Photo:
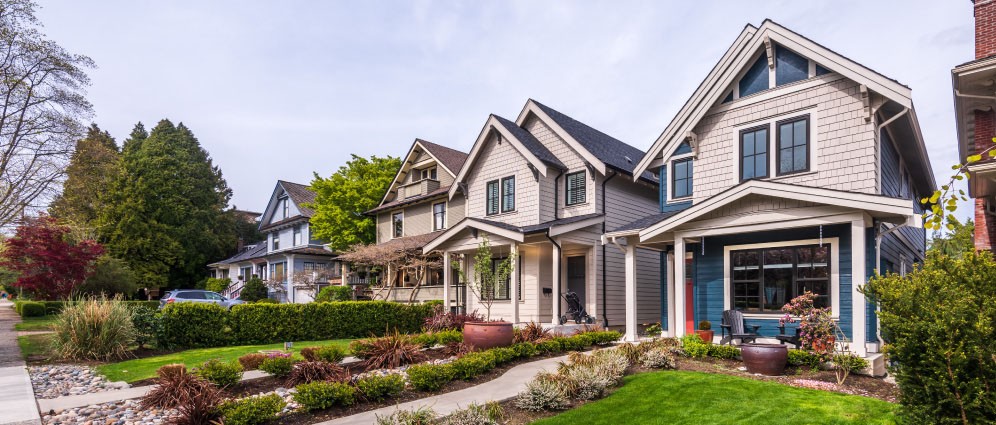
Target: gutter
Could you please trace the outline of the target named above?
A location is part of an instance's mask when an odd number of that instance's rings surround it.
[[[561,170],[559,174],[555,177],[554,184],[554,220],[559,219],[559,180],[563,175],[565,171]]]
[[[606,247],[603,243],[601,256],[602,264],[602,306],[601,311],[603,318],[603,327],[608,328],[609,324],[606,313],[607,309],[607,267],[605,266],[606,260]],[[613,174],[604,179],[601,185],[602,215],[603,215],[602,230],[603,236],[607,230],[606,220],[608,216],[606,209],[606,185],[610,180],[618,175],[618,172],[613,171]]]

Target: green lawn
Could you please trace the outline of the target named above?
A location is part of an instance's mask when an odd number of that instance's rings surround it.
[[[18,344],[22,353],[22,355],[25,359],[29,356],[34,355],[48,355],[48,347],[51,336],[50,334],[37,334],[39,335],[18,336]]]
[[[111,381],[120,381],[133,382],[154,377],[157,369],[161,366],[173,363],[181,363],[191,367],[199,366],[204,362],[213,358],[219,358],[225,360],[234,360],[245,354],[257,352],[261,350],[274,350],[283,348],[283,343],[278,344],[238,346],[198,349],[187,350],[169,354],[130,360],[98,366],[97,370]],[[348,351],[348,344],[353,340],[347,339],[338,340],[294,342],[293,352],[297,352],[302,348],[314,346],[331,345],[337,345]]]
[[[893,404],[877,399],[792,387],[786,385],[720,374],[677,371],[664,371],[628,376],[623,386],[607,398],[535,423],[542,425],[567,424],[611,424],[634,423],[661,424],[740,424],[753,423],[776,424],[894,424]]]
[[[35,317],[31,317],[23,318],[21,323],[17,323],[15,326],[15,331],[46,331],[51,330],[51,325],[53,324],[57,317],[56,315],[45,315],[47,316]]]

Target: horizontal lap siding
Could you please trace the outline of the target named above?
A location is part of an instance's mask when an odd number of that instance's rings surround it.
[[[593,177],[587,170],[583,157],[554,132],[548,125],[532,115],[522,126],[528,131],[540,142],[559,160],[567,167],[558,180],[559,170],[550,170],[546,176],[540,178],[540,189],[541,196],[540,221],[554,220],[554,197],[557,197],[558,218],[564,218],[594,213],[596,209],[596,189]],[[585,203],[570,206],[566,206],[566,196],[565,175],[579,171],[585,171],[586,181]]]
[[[657,187],[635,183],[628,175],[617,175],[606,184],[606,229],[612,229],[658,212],[659,208],[656,197]],[[658,251],[637,248],[637,323],[653,323],[660,321],[661,303],[661,281],[663,274]],[[623,326],[625,322],[625,256],[616,246],[609,244],[606,248],[606,313],[610,326]],[[601,298],[601,269],[599,266],[597,280],[598,293]]]
[[[457,194],[453,199],[448,202],[447,209],[447,226],[452,227],[454,226],[466,217],[466,201],[462,194]]]

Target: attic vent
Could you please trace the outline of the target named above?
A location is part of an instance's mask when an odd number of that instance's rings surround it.
[[[626,156],[624,156],[625,160],[629,163],[632,163],[632,159],[630,157]]]

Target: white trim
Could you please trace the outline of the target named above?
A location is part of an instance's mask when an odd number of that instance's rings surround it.
[[[724,310],[730,310],[732,306],[731,294],[732,286],[730,272],[730,251],[741,250],[810,245],[820,244],[820,239],[804,239],[802,240],[781,241],[775,242],[724,246],[723,294],[724,304]],[[831,293],[831,310],[834,315],[839,315],[840,309],[840,278],[839,237],[823,238],[823,244],[830,245],[831,267],[830,275]],[[782,313],[753,313],[751,317],[774,319],[781,317]],[[854,257],[852,252],[852,262]]]
[[[535,167],[542,176],[546,177],[548,170],[547,165],[537,158],[532,152],[525,148],[520,141],[507,131],[503,124],[498,121],[495,115],[490,115],[481,131],[466,160],[463,166],[456,177],[448,192],[448,199],[452,200],[458,189],[460,183],[466,179],[470,169],[478,158],[484,145],[488,140],[492,129],[499,133],[504,141],[509,142],[529,163]]]
[[[580,229],[602,223],[605,221],[604,215],[599,215],[601,216],[594,217],[576,222],[557,226],[558,225],[551,226],[548,230],[548,234],[552,237],[568,233]]]
[[[667,189],[666,192],[667,196],[665,202],[667,204],[691,202],[694,198],[695,166],[694,168],[695,155],[694,151],[689,153],[673,156],[666,162],[668,179],[667,177],[667,182],[660,182],[660,184],[666,184]],[[692,192],[687,196],[679,198],[674,198],[673,195],[674,184],[673,186],[674,174],[674,162],[691,158],[693,168],[692,173],[692,179],[693,187]]]
[[[865,260],[866,242],[866,223],[862,221],[852,221],[851,226],[851,274],[852,324],[851,346],[857,355],[864,357],[867,353],[866,340],[866,307],[865,296],[861,291],[867,280]]]
[[[529,112],[533,114],[549,127],[577,153],[582,157],[605,177],[607,170],[605,163],[585,148],[544,111],[536,103],[533,99],[528,99],[526,103],[515,121],[517,125],[521,126],[524,124]]]
[[[445,199],[438,202],[431,203],[432,225],[433,231],[438,231],[448,229],[449,207],[448,203]],[[441,204],[444,206],[443,217],[443,227],[437,229],[435,226],[435,206]]]
[[[415,140],[404,157],[400,166],[391,184],[388,189],[382,197],[381,201],[378,205],[378,207],[384,204],[389,194],[397,192],[397,186],[404,185],[404,182],[398,180],[402,172],[407,168],[409,171],[405,173],[406,179],[411,173],[410,171],[416,164],[411,157],[416,146],[420,147],[423,154],[428,154],[435,163],[436,167],[440,167],[455,178],[456,174],[453,169],[451,170],[444,164],[423,144],[421,139],[415,139]],[[421,164],[426,161],[422,161],[417,164]],[[437,171],[437,181],[438,179],[438,169]]]
[[[709,115],[713,115],[731,110],[749,106],[781,97],[790,95],[834,82],[844,78],[838,74],[831,72],[831,73],[818,76],[814,76],[807,79],[791,83],[781,85],[753,95],[741,98],[735,98],[731,102],[725,103],[721,103],[709,109]]]
[[[399,210],[395,210],[390,212],[390,240],[401,238],[405,237],[405,224],[406,218],[405,209],[401,209]],[[394,216],[400,212],[401,214],[401,221],[402,227],[401,232],[401,236],[395,236],[395,229]]]
[[[778,180],[818,172],[818,157],[817,153],[819,149],[818,130],[818,107],[814,106],[808,108],[792,111],[737,125],[731,128],[734,139],[734,153],[729,164],[735,172],[730,185],[734,186],[741,183],[741,131],[752,128],[766,126],[768,130],[768,176],[759,180]],[[806,117],[807,115],[809,119],[809,141],[808,152],[809,167],[808,171],[785,174],[777,174],[778,168],[777,156],[779,147],[777,137],[777,123],[780,121]]]
[[[448,229],[423,247],[423,253],[427,254],[434,250],[458,233],[468,228],[472,228],[500,236],[519,243],[524,242],[524,235],[521,233],[478,221],[471,218],[465,218],[456,225]]]

